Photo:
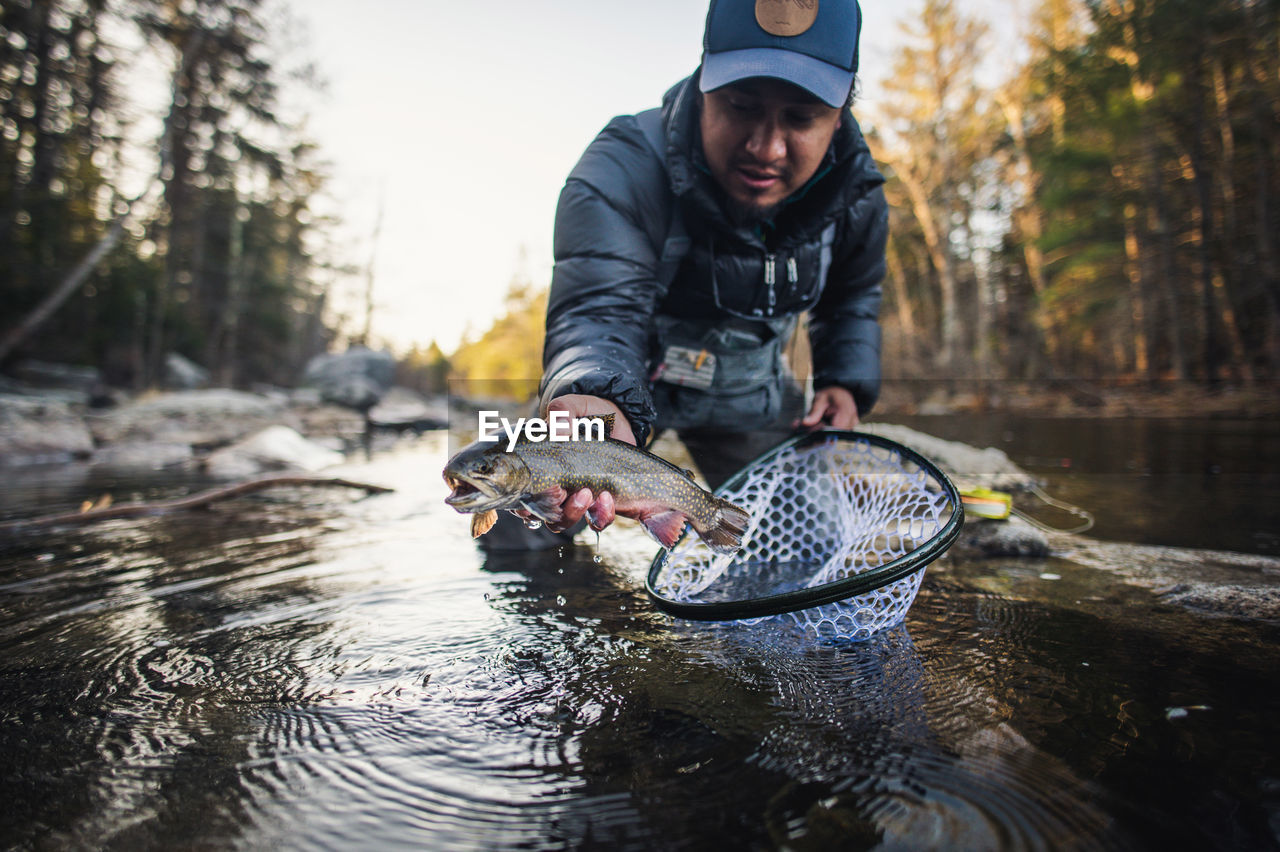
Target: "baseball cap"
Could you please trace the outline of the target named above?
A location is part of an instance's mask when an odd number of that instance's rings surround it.
[[[832,107],[844,106],[858,67],[858,44],[862,14],[856,0],[712,0],[706,20],[700,87],[705,93],[749,77],[777,78],[805,89]]]

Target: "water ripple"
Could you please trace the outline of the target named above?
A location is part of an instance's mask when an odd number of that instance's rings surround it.
[[[0,786],[11,806],[0,827],[16,846],[538,849],[574,847],[885,848],[1099,848],[1134,846],[1133,837],[1217,839],[1188,829],[1189,776],[1220,754],[1240,756],[1261,741],[1260,721],[1245,735],[1210,729],[1214,710],[1170,720],[1165,707],[1220,705],[1205,689],[1215,662],[1236,657],[1237,705],[1263,718],[1280,711],[1267,689],[1276,661],[1273,640],[1237,632],[1190,647],[1181,615],[1126,616],[1127,598],[1072,603],[1095,591],[1064,566],[1051,595],[1033,567],[1015,563],[933,568],[904,625],[861,643],[819,641],[779,624],[701,624],[669,618],[648,606],[641,587],[653,546],[633,526],[611,529],[598,544],[545,553],[482,556],[436,486],[444,446],[428,442],[424,449],[376,461],[359,475],[398,485],[397,494],[360,502],[262,503],[197,518],[163,518],[20,542],[0,554],[0,746],[9,761]],[[1133,754],[1164,766],[1171,780],[1134,807],[1128,781]],[[1215,821],[1249,838],[1248,802],[1226,796]],[[1259,790],[1270,772],[1265,756],[1249,764]]]

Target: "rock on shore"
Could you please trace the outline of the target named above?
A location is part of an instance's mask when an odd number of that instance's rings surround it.
[[[961,490],[970,487],[982,487],[1003,491],[1025,490],[1038,483],[1036,478],[1019,468],[1002,450],[992,447],[982,448],[934,437],[902,425],[874,422],[859,425],[858,430],[893,440],[918,452],[942,469]]]
[[[101,445],[140,441],[153,442],[184,443],[198,448],[224,445],[274,424],[295,425],[284,401],[256,394],[224,389],[177,392],[139,399],[101,415],[90,415],[86,418],[95,440]]]
[[[313,472],[344,463],[345,458],[341,453],[327,449],[305,438],[290,427],[277,424],[266,428],[236,443],[213,452],[204,461],[205,470],[215,476],[223,478],[246,478],[269,470],[301,470]]]
[[[0,464],[57,462],[90,456],[94,448],[94,440],[81,415],[75,407],[63,401],[16,395],[2,394],[0,398]]]
[[[269,470],[314,470],[342,461],[337,449],[358,444],[366,429],[366,417],[357,411],[321,400],[318,393],[308,390],[253,393],[224,389],[178,391],[139,397],[103,413],[90,413],[88,406],[29,389],[22,393],[0,394],[0,465],[30,465],[86,459],[95,465],[133,469],[206,466],[218,476],[246,476]],[[448,421],[442,409],[408,390],[395,388],[394,405],[374,425],[398,426],[405,416],[416,429],[443,427]]]

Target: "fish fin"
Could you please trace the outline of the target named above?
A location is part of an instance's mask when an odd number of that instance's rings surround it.
[[[686,518],[682,513],[672,510],[644,515],[638,519],[648,533],[663,546],[669,548],[675,545],[685,528]]]
[[[495,524],[497,520],[497,510],[489,510],[485,512],[472,514],[471,523],[471,534],[473,538],[477,538],[488,532]]]
[[[695,530],[703,541],[715,552],[721,554],[731,554],[736,552],[742,547],[742,538],[746,531],[750,521],[750,516],[746,511],[729,501],[718,498],[711,498],[716,502],[712,525],[706,529],[698,529],[695,523]]]
[[[548,490],[521,501],[523,507],[546,523],[556,524],[563,518],[562,505],[568,496],[567,492],[561,486],[557,485]]]

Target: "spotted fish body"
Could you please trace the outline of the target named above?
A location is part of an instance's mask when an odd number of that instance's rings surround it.
[[[483,535],[492,525],[498,509],[525,509],[550,524],[561,521],[561,503],[576,491],[586,487],[596,494],[606,490],[612,495],[616,514],[638,519],[648,532],[664,546],[673,546],[687,523],[715,551],[728,554],[738,550],[749,519],[746,511],[702,489],[688,473],[665,460],[625,442],[610,439],[590,441],[532,442],[522,436],[509,451],[501,444],[476,442],[454,456],[444,470],[444,478],[454,491],[446,501],[460,512],[474,513],[472,535]]]

